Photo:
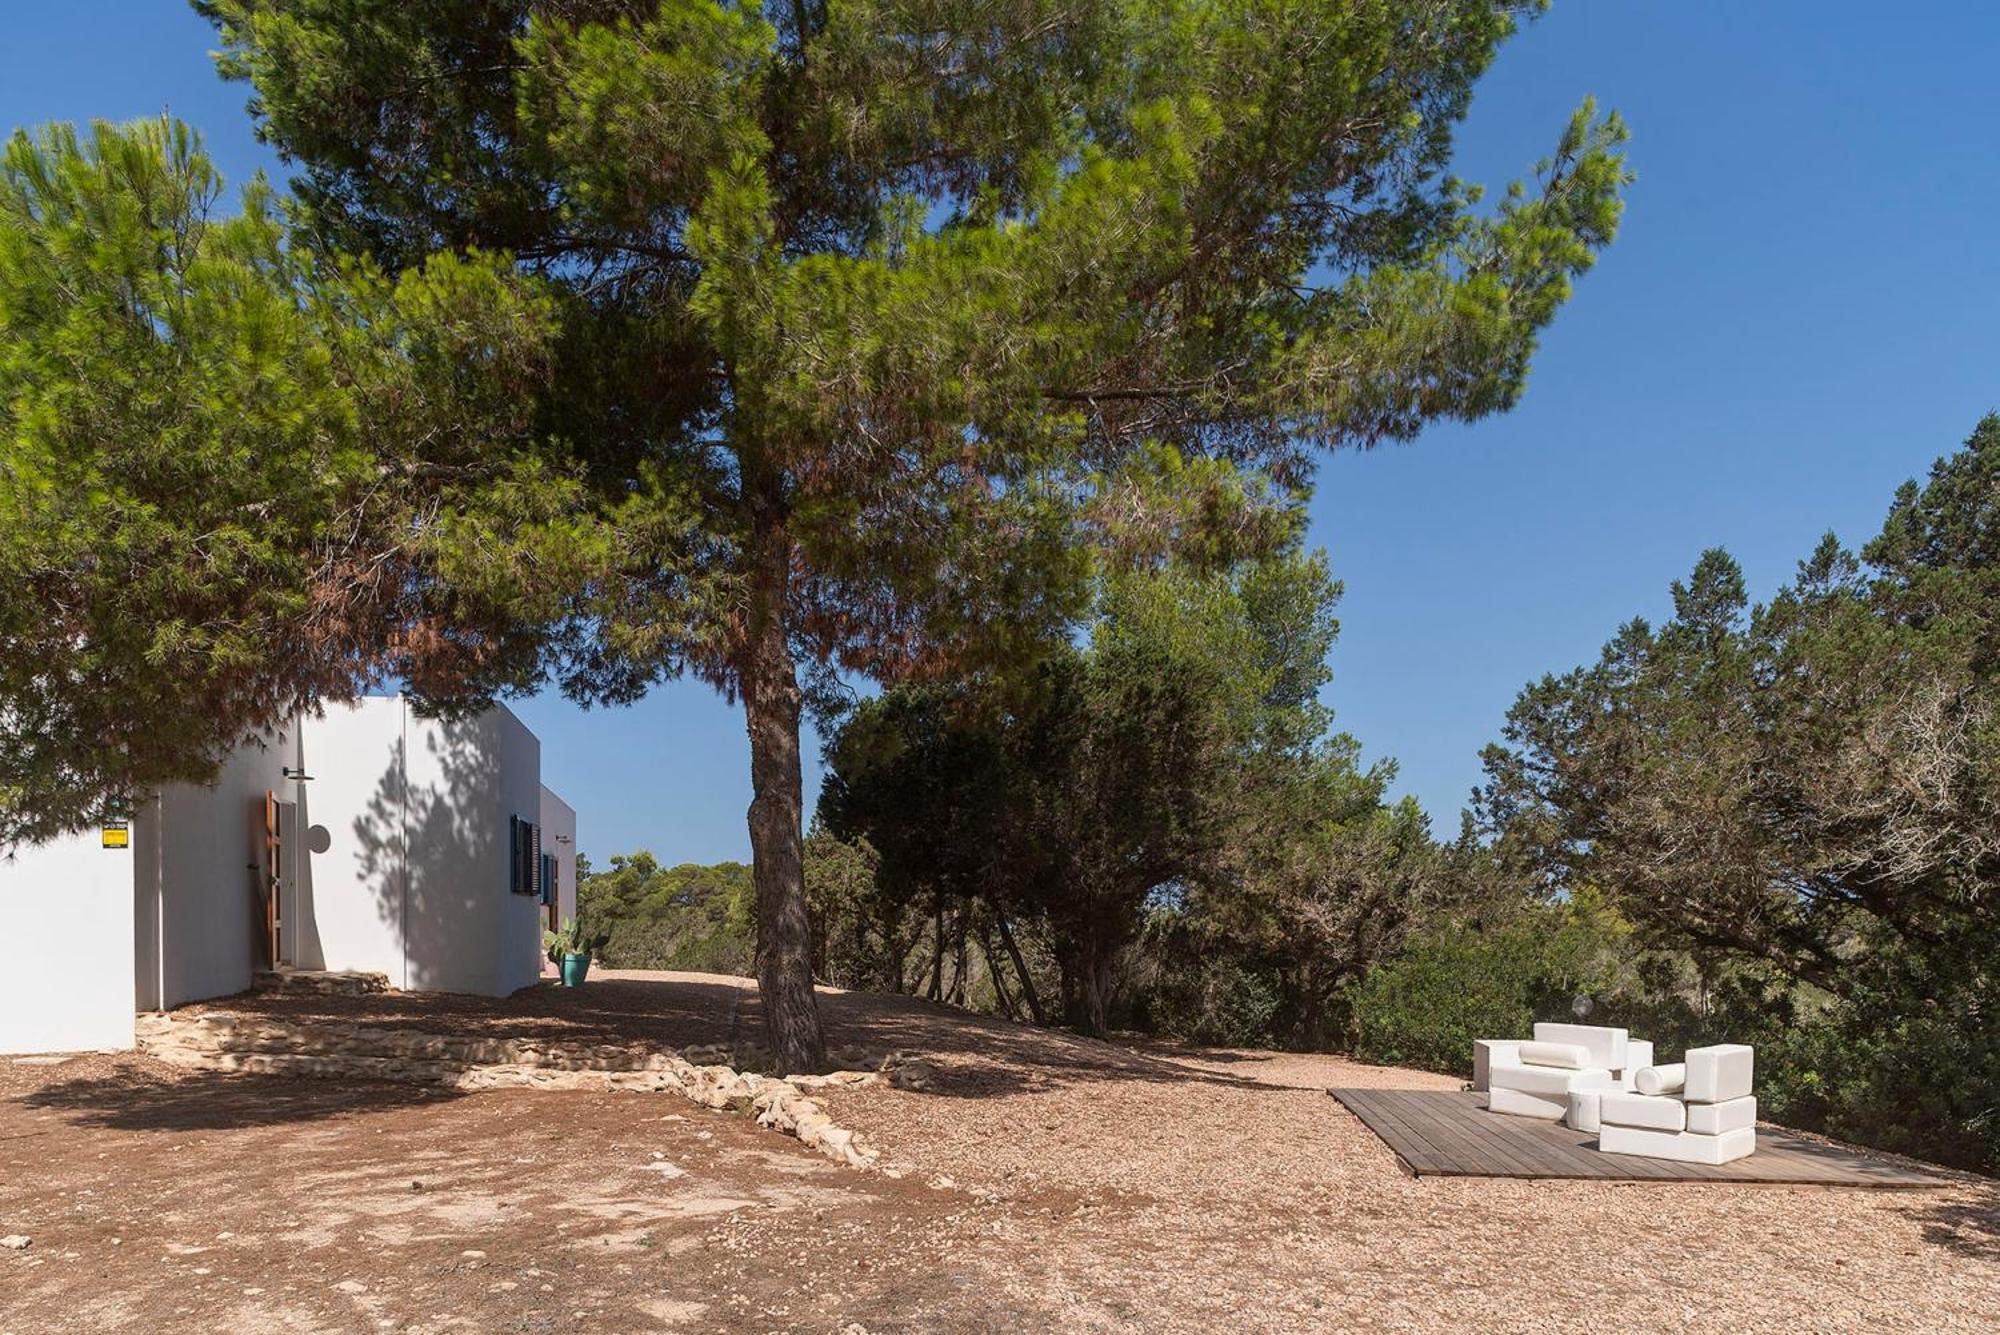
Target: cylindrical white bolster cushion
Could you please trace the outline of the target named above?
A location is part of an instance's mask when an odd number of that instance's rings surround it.
[[[1599,1114],[1603,1124],[1645,1128],[1678,1133],[1686,1129],[1686,1107],[1679,1099],[1618,1092],[1601,1096]]]
[[[1639,1094],[1656,1096],[1670,1094],[1680,1090],[1685,1086],[1686,1074],[1685,1065],[1681,1063],[1658,1066],[1650,1066],[1637,1071],[1634,1082]]]
[[[1579,1070],[1590,1066],[1589,1053],[1584,1046],[1561,1043],[1528,1041],[1521,1044],[1518,1050],[1518,1060],[1525,1064]]]

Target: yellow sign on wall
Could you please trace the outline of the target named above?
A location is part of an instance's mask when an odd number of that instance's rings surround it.
[[[129,822],[122,820],[108,820],[101,828],[102,847],[108,849],[122,849],[129,848],[130,842]]]

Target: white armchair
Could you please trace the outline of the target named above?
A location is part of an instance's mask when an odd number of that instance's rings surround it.
[[[1756,1152],[1756,1101],[1753,1095],[1754,1051],[1749,1046],[1729,1044],[1687,1050],[1683,1063],[1641,1069],[1636,1077],[1637,1092],[1609,1094],[1600,1099],[1599,1150],[1717,1166]]]
[[[1490,1112],[1552,1120],[1566,1120],[1579,1129],[1596,1129],[1597,1103],[1600,1096],[1630,1088],[1635,1056],[1651,1062],[1652,1044],[1631,1040],[1626,1028],[1557,1023],[1536,1023],[1531,1040],[1477,1040],[1474,1046],[1474,1088],[1486,1091]]]

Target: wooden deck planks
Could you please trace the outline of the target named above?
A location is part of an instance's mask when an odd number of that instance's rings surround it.
[[[1760,1125],[1758,1153],[1733,1163],[1713,1166],[1599,1152],[1596,1134],[1573,1131],[1557,1123],[1488,1113],[1482,1096],[1469,1092],[1381,1089],[1332,1089],[1327,1092],[1367,1125],[1415,1175],[1625,1181],[1719,1182],[1895,1188],[1941,1187],[1946,1180],[1857,1152],[1811,1140],[1784,1130]]]

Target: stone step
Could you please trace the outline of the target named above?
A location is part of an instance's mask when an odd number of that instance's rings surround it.
[[[310,970],[283,967],[276,969],[255,971],[252,984],[253,991],[311,995],[371,995],[390,991],[389,978],[381,972]]]
[[[155,1059],[188,1068],[269,1075],[362,1078],[442,1085],[464,1092],[511,1088],[672,1093],[706,1108],[745,1112],[836,1160],[861,1168],[873,1164],[877,1154],[830,1120],[823,1106],[804,1091],[873,1083],[876,1074],[857,1071],[782,1079],[737,1071],[725,1065],[697,1065],[676,1052],[635,1046],[476,1038],[327,1022],[294,1024],[225,1012],[180,1011],[136,1017],[139,1049]]]

